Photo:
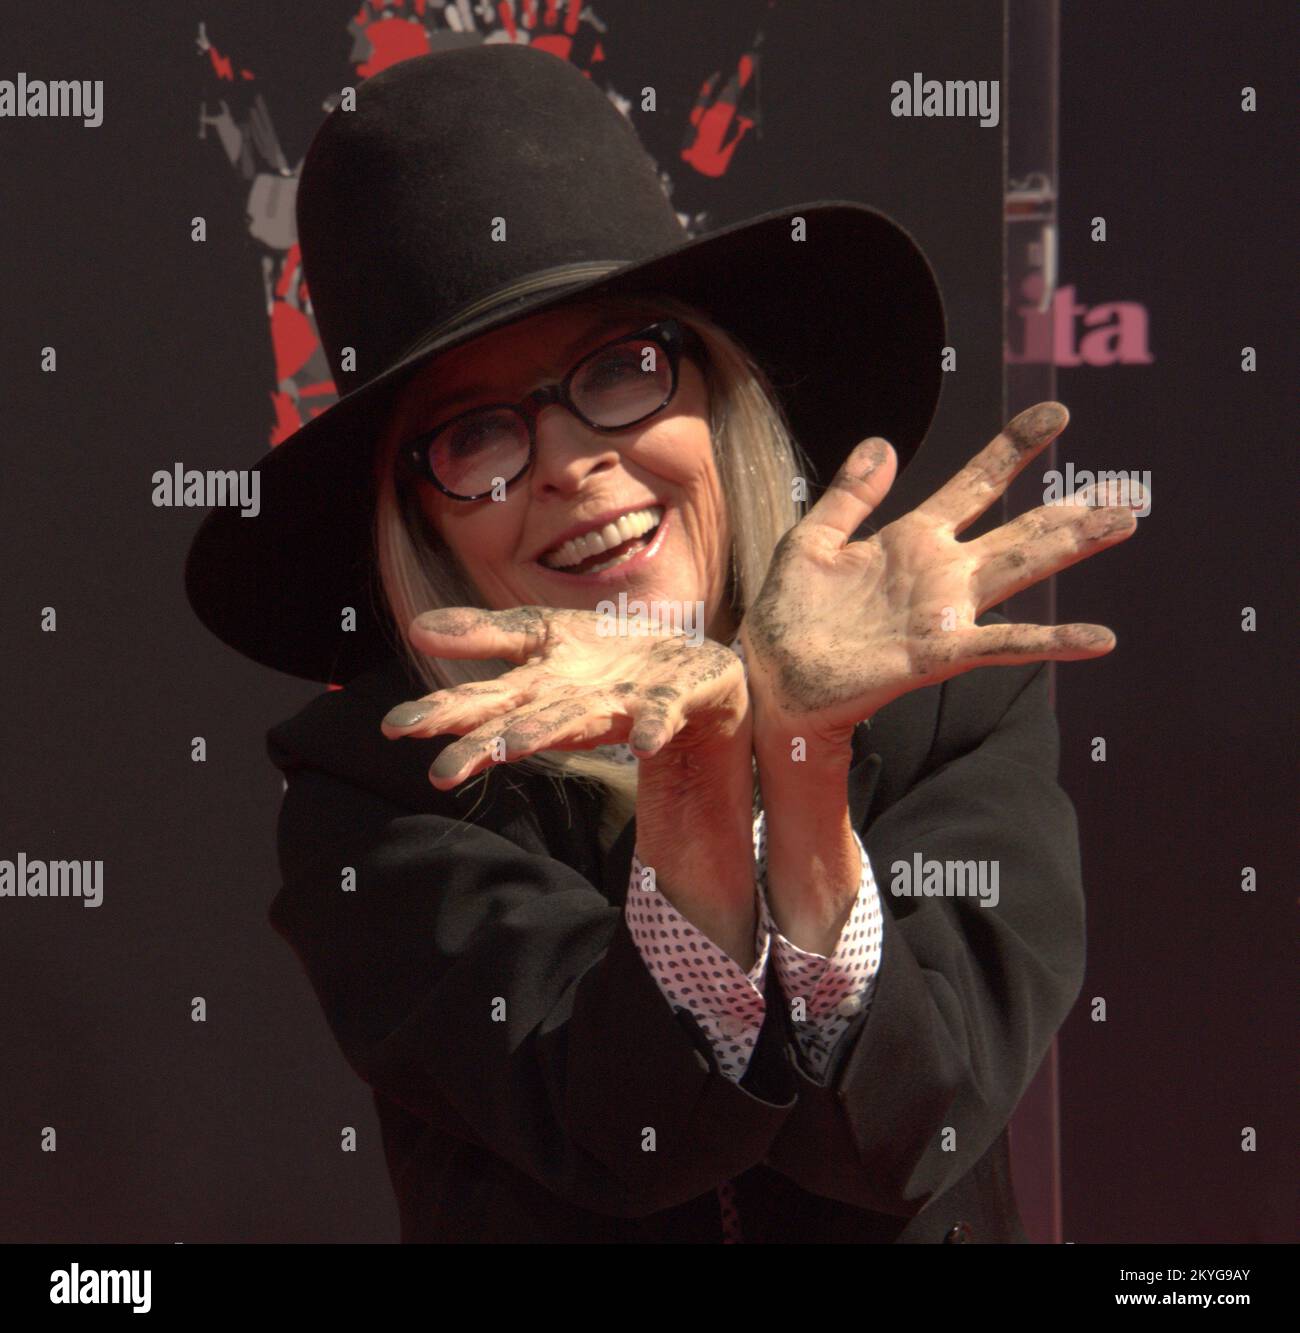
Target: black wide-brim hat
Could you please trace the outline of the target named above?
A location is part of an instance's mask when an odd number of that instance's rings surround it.
[[[396,396],[413,373],[436,355],[527,316],[594,295],[664,295],[693,304],[741,341],[772,380],[797,440],[817,469],[809,484],[826,484],[854,445],[871,434],[889,439],[903,468],[925,436],[939,399],[945,324],[939,285],[920,247],[895,221],[866,205],[837,199],[785,206],[693,239],[682,227],[657,171],[629,122],[598,87],[566,60],[525,46],[484,44],[401,61],[357,86],[354,110],[341,103],[316,132],[303,165],[296,203],[298,235],[313,312],[340,399],[250,466],[260,474],[260,511],[246,518],[235,506],[210,510],[194,537],[185,567],[186,595],[199,618],[222,641],[255,661],[304,679],[340,684],[392,654],[407,628],[393,626],[384,606],[372,544],[373,454]],[[355,629],[342,628],[347,607],[355,609]]]

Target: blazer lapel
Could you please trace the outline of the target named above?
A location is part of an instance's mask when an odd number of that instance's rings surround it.
[[[853,827],[858,830],[862,828],[881,774],[883,762],[880,754],[871,750],[870,723],[861,722],[855,728],[852,739],[853,755],[848,780],[848,801]]]
[[[625,902],[633,853],[635,849],[636,821],[634,815],[625,825],[602,859],[602,888],[605,895],[614,905],[622,906]]]

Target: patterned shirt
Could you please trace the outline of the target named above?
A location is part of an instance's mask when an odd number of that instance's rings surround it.
[[[832,1051],[854,1017],[867,1007],[880,964],[882,931],[880,898],[865,850],[855,831],[861,866],[857,898],[831,957],[800,949],[777,929],[766,899],[765,813],[759,810],[753,830],[759,909],[755,935],[756,962],[748,972],[686,918],[652,885],[653,876],[643,877],[643,863],[634,851],[625,908],[629,931],[665,999],[675,1008],[684,1007],[692,1013],[711,1042],[722,1074],[738,1082],[748,1067],[766,1011],[764,985],[769,961],[773,963],[791,1012],[803,1064],[813,1075],[821,1076],[829,1064]]]
[[[624,911],[628,929],[665,1000],[676,1009],[687,1008],[708,1037],[723,1075],[738,1082],[748,1067],[766,1011],[764,988],[769,962],[773,963],[792,1018],[802,1064],[809,1073],[820,1078],[828,1067],[834,1048],[855,1017],[869,1006],[881,959],[882,926],[880,897],[865,848],[854,831],[861,866],[856,901],[830,957],[803,950],[780,933],[767,905],[765,813],[759,804],[753,822],[753,841],[758,910],[755,934],[755,962],[748,972],[685,917],[656,889],[635,849]],[[725,1244],[742,1241],[733,1185],[728,1180],[718,1187]],[[623,762],[638,762],[627,744],[601,747]],[[738,638],[730,645],[744,661]]]

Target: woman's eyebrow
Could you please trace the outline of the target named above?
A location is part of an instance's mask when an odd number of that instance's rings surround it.
[[[635,321],[635,316],[611,314],[606,316],[585,330],[564,347],[562,359],[566,373],[579,349],[597,340],[599,336],[625,324],[635,323],[635,327],[627,331],[633,332],[646,321]],[[485,385],[459,388],[449,396],[435,395],[429,405],[441,413],[469,400],[490,395],[490,391]]]

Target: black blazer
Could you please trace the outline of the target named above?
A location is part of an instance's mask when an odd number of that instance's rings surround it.
[[[386,741],[377,725],[391,705],[426,692],[397,660],[322,695],[267,734],[270,757],[288,780],[277,830],[283,882],[268,919],[298,954],[347,1062],[372,1087],[405,1242],[720,1242],[717,1184],[733,1179],[745,1242],[1023,1242],[1011,1186],[1006,1125],[1083,983],[1084,909],[1075,811],[1056,781],[1059,741],[1043,664],[980,669],[897,699],[856,730],[847,797],[883,896],[883,958],[873,1001],[844,1036],[824,1084],[802,1070],[774,969],[769,969],[767,1015],[750,1065],[739,1085],[723,1076],[695,1019],[664,1000],[622,919],[636,821],[602,855],[595,790],[498,766],[480,791],[438,792],[426,779],[433,756],[454,738]],[[920,851],[934,859],[998,859],[1001,900],[893,897],[890,864]],[[345,867],[355,870],[355,890],[343,888]]]

